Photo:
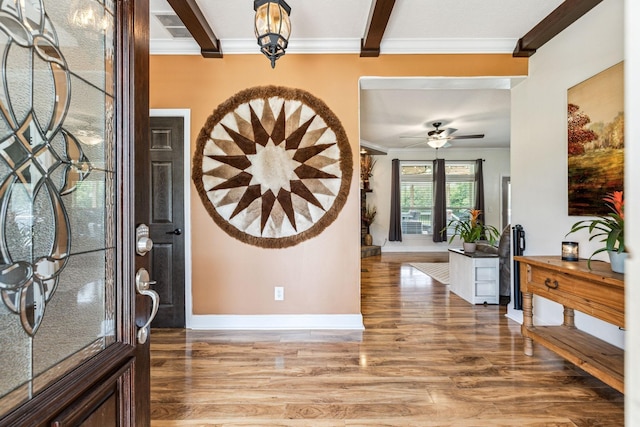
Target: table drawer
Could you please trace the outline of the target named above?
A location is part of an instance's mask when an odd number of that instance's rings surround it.
[[[611,286],[601,282],[586,280],[567,273],[562,273],[538,266],[526,265],[527,270],[522,291],[531,292],[565,305],[573,306],[578,310],[597,317],[620,326],[624,326],[624,289],[619,287]]]

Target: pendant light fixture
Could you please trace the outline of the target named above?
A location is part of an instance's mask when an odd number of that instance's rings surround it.
[[[272,68],[275,68],[275,61],[285,54],[291,30],[291,25],[289,16],[291,11],[290,6],[283,0],[254,0],[255,20],[255,34],[262,53],[270,59]]]

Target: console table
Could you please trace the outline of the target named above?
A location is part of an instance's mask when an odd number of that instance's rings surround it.
[[[471,253],[466,253],[461,249],[449,249],[449,289],[456,294],[472,304],[499,304],[499,256],[496,254],[478,251]]]
[[[521,329],[524,340],[524,353],[529,356],[533,355],[533,341],[538,342],[619,391],[624,393],[624,350],[603,341],[576,328],[574,322],[574,309],[620,327],[625,327],[624,275],[612,272],[608,263],[592,261],[590,270],[585,259],[577,262],[562,261],[559,256],[515,256],[515,260],[520,261],[521,287],[523,294],[523,324]],[[561,326],[535,326],[533,320],[533,294],[562,304],[564,308],[564,320]]]

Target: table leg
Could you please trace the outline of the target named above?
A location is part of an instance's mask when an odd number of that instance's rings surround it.
[[[563,326],[565,326],[571,328],[575,328],[574,317],[574,309],[564,306],[564,311],[563,313],[564,317]]]
[[[533,356],[533,343],[532,339],[528,335],[528,329],[533,327],[533,311],[532,300],[533,294],[529,292],[523,292],[523,322],[522,329],[524,340],[524,354],[528,356]]]

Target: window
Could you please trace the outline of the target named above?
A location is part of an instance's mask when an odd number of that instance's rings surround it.
[[[400,175],[401,205],[402,214],[401,221],[402,233],[407,235],[416,234],[433,234],[432,225],[433,207],[434,203],[433,196],[433,163],[429,161],[402,161]],[[445,163],[447,220],[458,218],[463,218],[469,215],[468,210],[473,208],[475,200],[475,161],[448,161]]]
[[[420,162],[416,163],[408,162],[401,162],[400,180],[401,198],[401,228],[403,234],[431,234],[433,203],[433,166],[431,162]]]
[[[475,200],[475,162],[470,162],[445,162],[446,186],[446,196],[447,222],[452,219],[461,218],[465,219],[469,217],[469,210],[474,208]]]

